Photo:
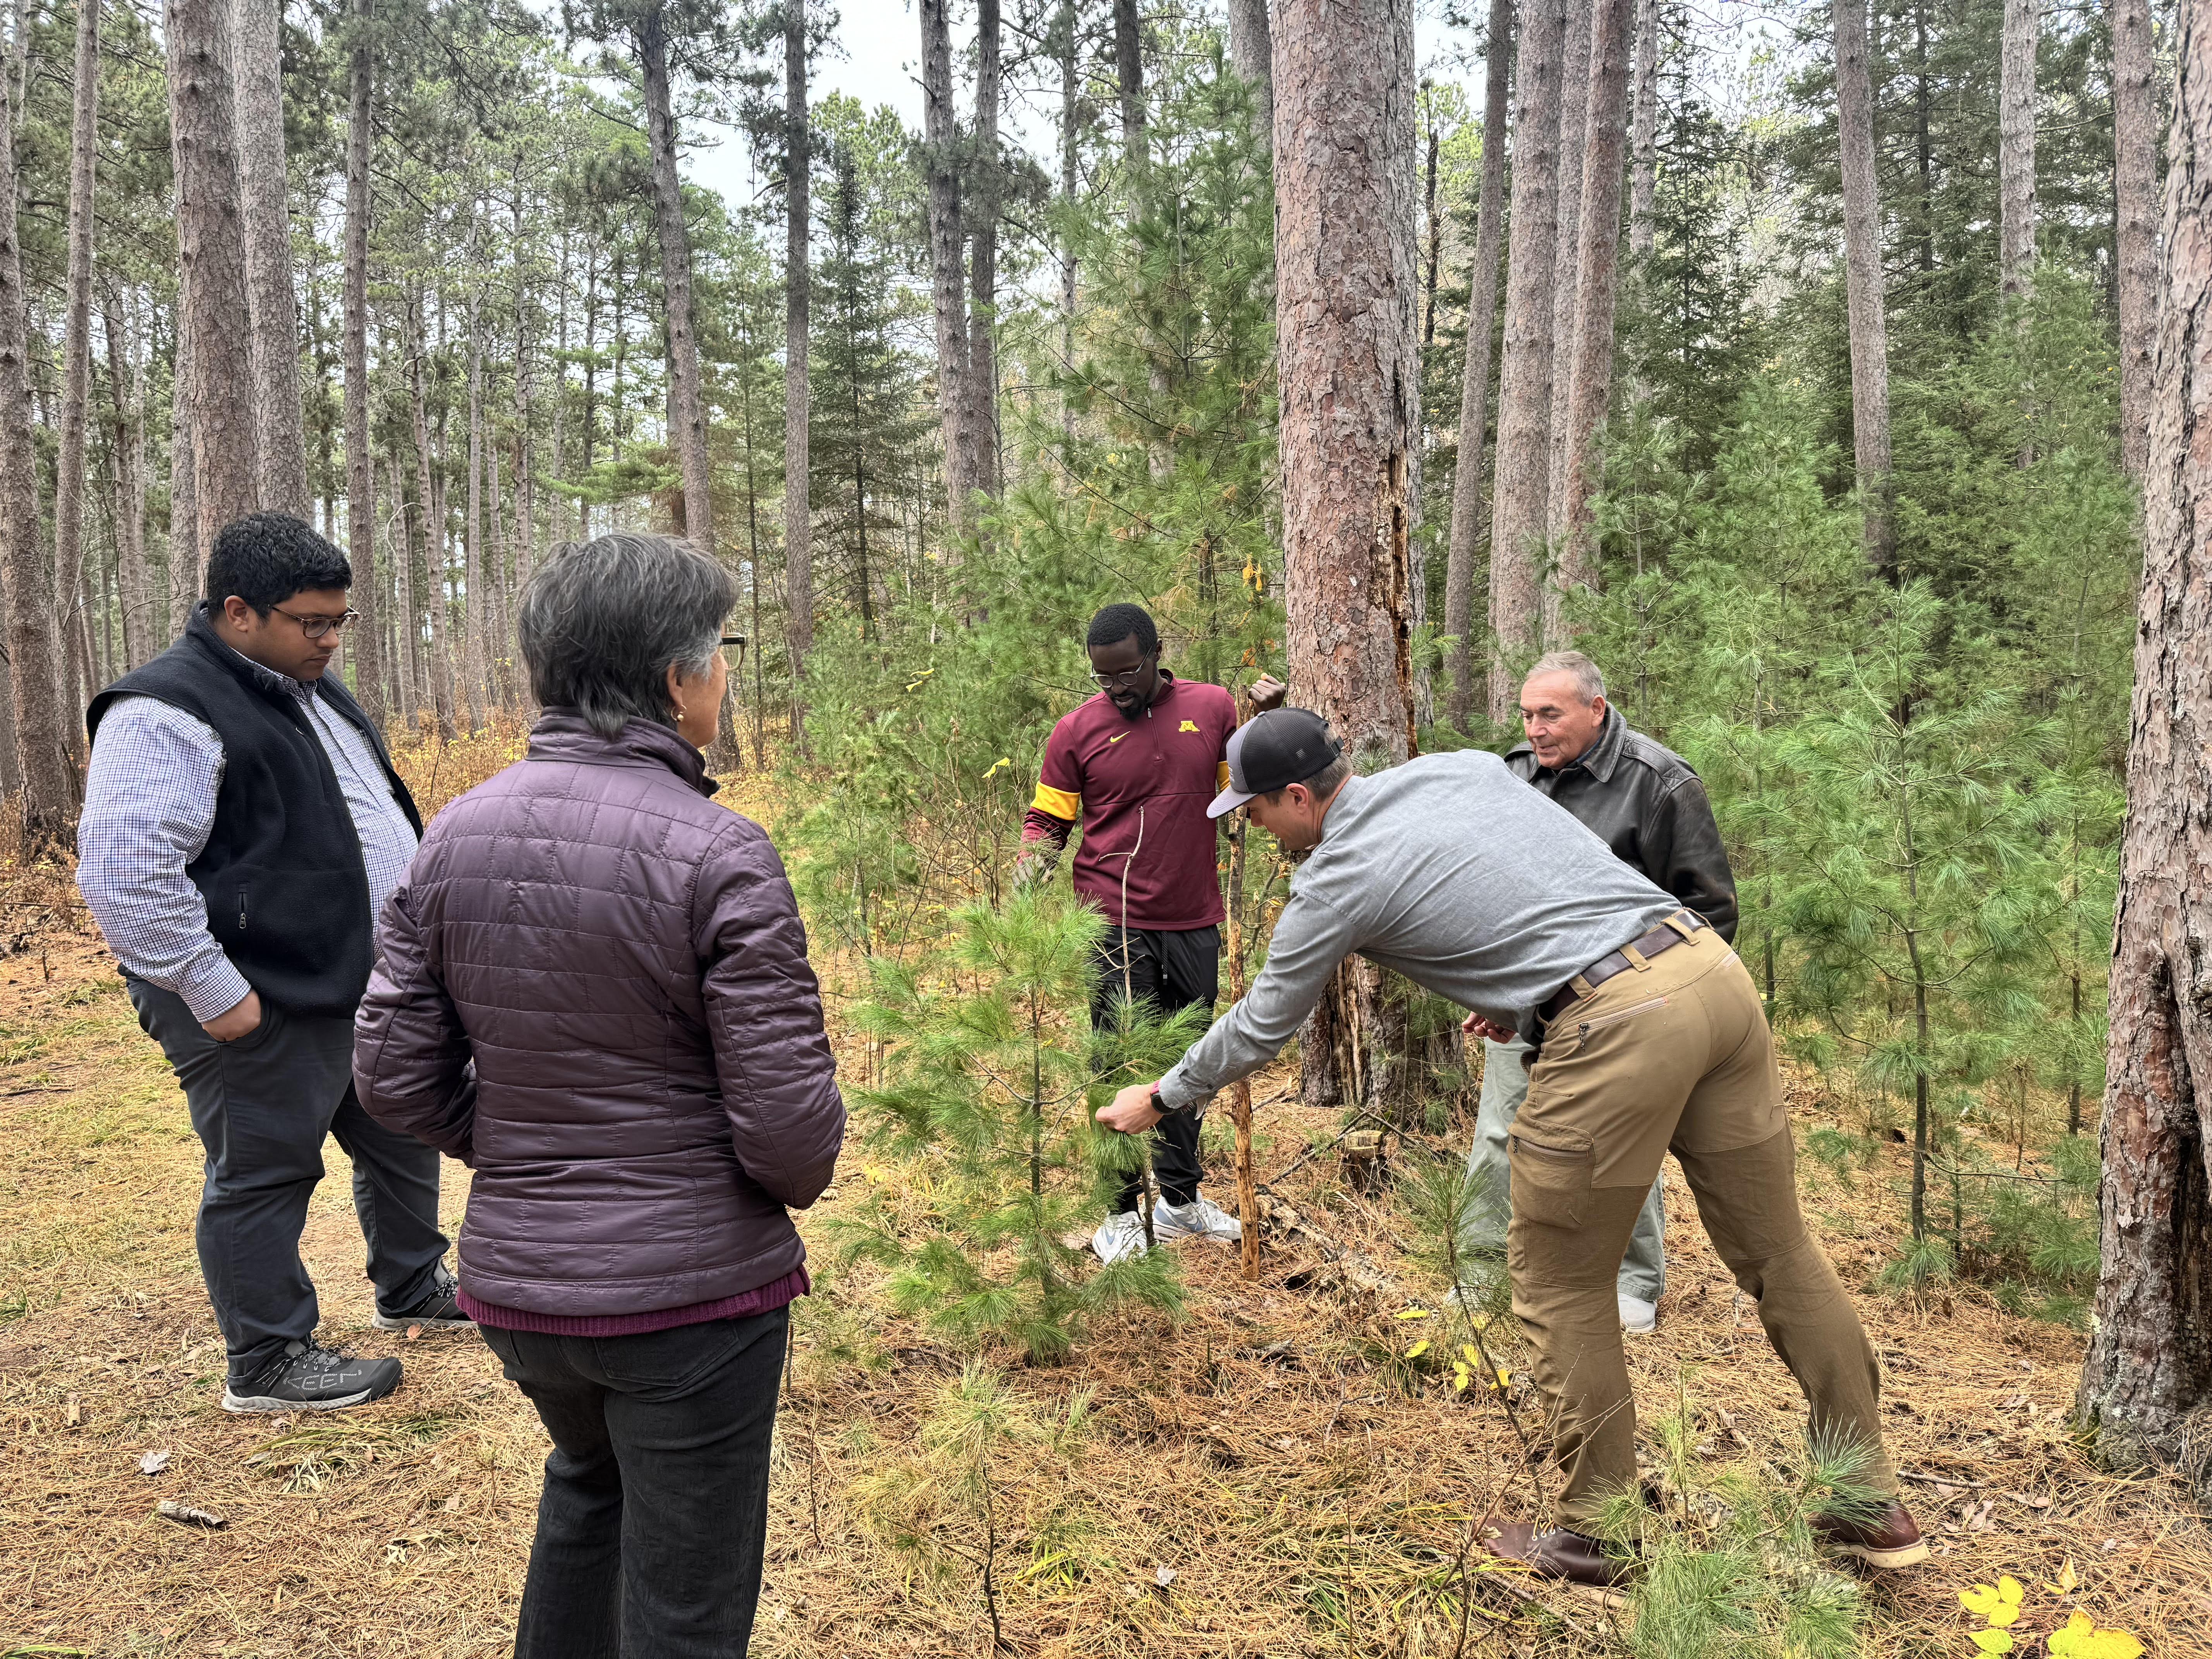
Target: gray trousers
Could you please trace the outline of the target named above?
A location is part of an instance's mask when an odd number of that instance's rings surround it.
[[[1514,1122],[1528,1094],[1528,1045],[1517,1041],[1503,1044],[1486,1040],[1484,1074],[1475,1131],[1467,1167],[1477,1188],[1470,1223],[1462,1242],[1468,1250],[1502,1255],[1505,1249],[1510,1211],[1509,1144]],[[1663,1170],[1645,1196],[1618,1273],[1618,1292],[1656,1304],[1665,1289]]]
[[[380,1311],[397,1316],[422,1301],[438,1284],[448,1240],[439,1229],[440,1156],[434,1149],[373,1121],[357,1103],[351,1079],[352,1020],[343,1017],[294,1015],[264,1000],[264,1023],[252,1032],[228,1044],[210,1038],[176,994],[126,975],[126,986],[143,1028],[160,1044],[184,1088],[191,1121],[205,1149],[204,1180],[195,1231],[202,1271],[227,1347],[231,1379],[250,1378],[281,1356],[288,1342],[309,1339],[320,1318],[317,1294],[298,1251],[310,1198],[325,1173],[320,1147],[332,1135],[352,1162],[355,1204],[368,1247],[367,1268]]]

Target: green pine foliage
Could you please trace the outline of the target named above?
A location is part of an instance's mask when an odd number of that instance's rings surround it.
[[[1156,1249],[1096,1267],[1085,1247],[1098,1213],[1094,1192],[1099,1172],[1123,1170],[1145,1142],[1097,1127],[1091,1114],[1120,1084],[1158,1075],[1204,1027],[1196,1010],[1160,1023],[1124,1001],[1109,1030],[1086,1041],[1077,1024],[1089,995],[1093,958],[1104,927],[1096,912],[1047,887],[1023,887],[998,907],[972,906],[951,918],[952,941],[944,954],[906,963],[879,956],[871,961],[872,997],[857,1016],[861,1030],[890,1049],[884,1085],[855,1091],[881,1144],[902,1157],[926,1158],[933,1200],[926,1222],[913,1231],[894,1225],[881,1206],[845,1231],[848,1255],[890,1267],[889,1302],[969,1346],[1003,1341],[1038,1362],[1065,1355],[1089,1314],[1131,1301],[1170,1312],[1181,1304],[1168,1253]]]

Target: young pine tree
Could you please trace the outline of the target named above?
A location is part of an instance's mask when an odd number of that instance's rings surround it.
[[[853,1231],[849,1253],[891,1266],[890,1302],[970,1346],[994,1340],[1018,1346],[1033,1362],[1065,1355],[1086,1315],[1128,1300],[1170,1311],[1181,1304],[1167,1252],[1148,1251],[1098,1268],[1078,1245],[1096,1208],[1091,1188],[1101,1170],[1141,1151],[1143,1141],[1097,1128],[1091,1110],[1109,1089],[1138,1076],[1157,1076],[1203,1027],[1197,1010],[1156,1023],[1127,1005],[1112,1030],[1086,1041],[1079,1024],[1089,994],[1092,953],[1104,927],[1097,913],[1055,889],[1027,887],[996,908],[974,905],[954,915],[947,951],[906,963],[879,957],[872,962],[872,996],[859,1015],[862,1030],[889,1046],[886,1086],[857,1092],[892,1151],[932,1159],[936,1201],[918,1233],[901,1233],[878,1208]]]

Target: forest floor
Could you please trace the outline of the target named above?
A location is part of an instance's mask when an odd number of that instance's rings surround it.
[[[474,1336],[376,1331],[343,1160],[333,1145],[302,1248],[323,1297],[325,1339],[406,1360],[407,1382],[386,1401],[329,1417],[238,1418],[220,1410],[223,1353],[198,1275],[191,1231],[200,1160],[173,1077],[136,1024],[112,962],[82,925],[55,927],[0,968],[0,1656],[489,1656],[508,1650],[546,1443],[532,1410]],[[1528,1484],[1498,1403],[1402,1361],[1420,1323],[1398,1316],[1436,1288],[1405,1261],[1406,1224],[1388,1192],[1362,1195],[1324,1150],[1273,1190],[1375,1272],[1334,1273],[1309,1237],[1271,1236],[1257,1283],[1240,1280],[1236,1251],[1177,1245],[1188,1304],[1179,1321],[1150,1314],[1097,1322],[1067,1363],[1036,1370],[994,1356],[1025,1421],[992,1466],[996,1579],[1008,1650],[1023,1655],[1452,1655],[1461,1544],[1471,1514],[1526,1514]],[[1807,1210],[1854,1294],[1887,1372],[1884,1417],[1935,1559],[1867,1583],[1864,1652],[1894,1656],[1974,1653],[1958,1590],[2011,1572],[2028,1587],[2015,1652],[2035,1653],[2075,1605],[2165,1656],[2212,1654],[2212,1535],[2176,1480],[2112,1476],[2085,1462],[2068,1423],[2083,1338],[2071,1328],[2006,1314],[1971,1288],[1907,1299],[1865,1288],[1897,1249],[1899,1147],[1846,1185],[1804,1161]],[[881,1304],[870,1269],[836,1272],[823,1224],[874,1184],[921,1211],[927,1183],[854,1139],[830,1195],[805,1218],[821,1285],[800,1306],[775,1468],[766,1583],[753,1651],[769,1656],[986,1655],[991,1630],[973,1571],[932,1571],[886,1531],[886,1494],[944,1513],[946,1482],[920,1461],[921,1425],[962,1370],[962,1357]],[[1686,1409],[1714,1462],[1786,1461],[1802,1435],[1802,1401],[1703,1235],[1676,1178],[1668,1224],[1669,1286],[1657,1332],[1628,1349],[1643,1410]],[[1625,1651],[1624,1633],[1580,1602],[1490,1574],[1474,1578],[1468,1654],[1566,1656]],[[1264,1176],[1334,1139],[1337,1115],[1299,1109],[1277,1074],[1258,1079],[1258,1163]],[[1212,1190],[1232,1200],[1224,1123],[1208,1127]],[[1832,1118],[1814,1090],[1792,1080],[1801,1135]],[[165,1498],[222,1516],[219,1531],[158,1518]],[[448,1213],[465,1199],[463,1172],[448,1167]]]

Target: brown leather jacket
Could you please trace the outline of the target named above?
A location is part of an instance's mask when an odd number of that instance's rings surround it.
[[[1733,878],[1704,785],[1686,762],[1665,746],[1629,727],[1617,708],[1609,707],[1597,740],[1577,760],[1556,772],[1540,767],[1527,742],[1508,751],[1505,764],[1604,840],[1613,852],[1706,921],[1725,939],[1732,941],[1740,915]]]

